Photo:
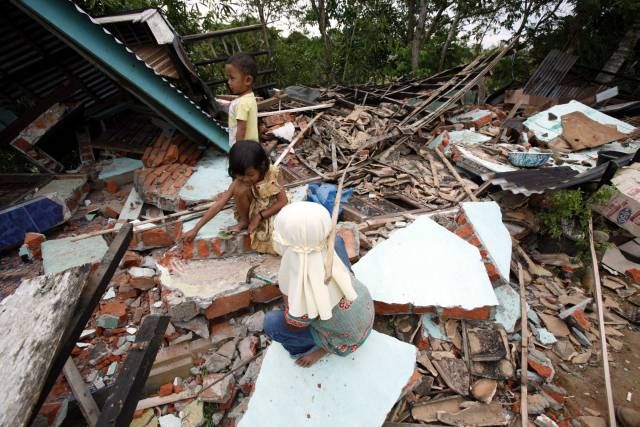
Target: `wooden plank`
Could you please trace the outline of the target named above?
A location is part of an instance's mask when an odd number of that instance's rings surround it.
[[[97,423],[100,412],[98,407],[87,387],[79,371],[72,358],[68,358],[64,366],[63,371],[65,377],[77,401],[85,420],[90,427],[94,427]]]
[[[133,185],[131,190],[123,206],[120,214],[118,220],[120,222],[125,222],[135,220],[139,218],[144,202]]]
[[[520,402],[521,424],[523,426],[528,426],[528,399],[527,395],[528,371],[528,317],[526,300],[524,274],[522,266],[519,262],[518,265],[518,273],[520,292],[521,318],[521,391]]]
[[[461,177],[453,166],[439,149],[435,148],[437,149],[434,150],[440,159],[451,173],[454,177],[460,184],[466,193],[472,201],[478,201],[478,199],[473,193],[465,181]]]
[[[162,342],[169,320],[168,316],[149,315],[145,318],[136,336],[136,340],[128,353],[127,358],[109,397],[105,403],[97,425],[101,427],[112,426],[128,426],[133,416],[142,390],[153,364],[156,355]]]
[[[91,273],[75,305],[70,308],[75,309],[75,315],[65,331],[64,338],[60,347],[57,352],[52,349],[49,353],[52,357],[53,362],[48,372],[39,377],[46,378],[37,403],[33,408],[29,418],[31,423],[63,368],[90,317],[98,304],[120,261],[127,250],[132,237],[132,224],[124,224],[114,239],[99,266],[95,271]]]
[[[325,113],[321,112],[314,117],[307,125],[304,129],[302,129],[299,133],[290,143],[275,161],[273,166],[278,166],[289,152],[292,150],[295,145],[303,139],[305,134],[311,129],[313,124]]]
[[[593,267],[598,315],[598,319],[601,344],[600,349],[605,381],[605,389],[607,400],[609,423],[609,427],[616,427],[615,410],[613,400],[613,396],[608,359],[608,354],[605,327],[603,307],[602,293],[599,269],[597,257],[594,244],[592,219],[590,217],[589,222],[589,238],[591,255]]]
[[[326,103],[324,104],[320,104],[309,106],[295,108],[284,110],[273,111],[261,112],[257,114],[258,118],[282,114],[289,113],[296,113],[321,109],[326,109],[334,107],[334,103]]]
[[[174,393],[170,395],[166,396],[159,396],[151,397],[146,399],[140,400],[137,404],[136,410],[143,410],[167,404],[172,403],[183,400],[195,398],[198,394],[192,390],[186,390],[179,393]]]
[[[42,380],[53,365],[51,354],[63,346],[66,330],[73,318],[73,314],[83,286],[90,272],[90,267],[87,265],[51,275],[45,275],[23,281],[14,294],[7,297],[0,306],[0,375],[5,383],[0,389],[0,426],[29,426],[30,414],[37,412],[39,396],[45,392]]]

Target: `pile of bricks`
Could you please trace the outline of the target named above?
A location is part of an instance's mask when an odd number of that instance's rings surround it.
[[[202,155],[203,151],[201,147],[190,141],[182,135],[172,130],[165,130],[155,141],[155,142],[146,148],[142,158],[143,165],[147,168],[154,168],[163,165],[178,163],[191,166],[195,166]]]
[[[191,242],[186,242],[183,246],[183,259],[208,259],[226,256],[240,255],[252,252],[250,236],[245,231],[236,235],[226,239],[218,237],[208,239],[198,238]]]
[[[143,195],[143,200],[164,210],[175,211],[185,208],[185,203],[179,197],[180,190],[186,183],[194,171],[194,167],[202,156],[203,150],[196,144],[186,139],[183,135],[174,133],[174,131],[165,131],[146,149],[142,159],[144,168],[134,171],[134,185],[139,194]]]

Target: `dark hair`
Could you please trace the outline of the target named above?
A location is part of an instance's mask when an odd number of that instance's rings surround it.
[[[230,56],[227,60],[225,64],[229,64],[234,66],[241,72],[246,75],[251,75],[255,81],[257,74],[257,65],[254,59],[251,55],[241,53]]]
[[[228,172],[230,177],[234,178],[241,175],[245,175],[246,171],[250,168],[257,170],[263,177],[270,165],[270,160],[262,145],[255,141],[249,140],[242,140],[236,142],[231,148],[229,154],[229,163]]]

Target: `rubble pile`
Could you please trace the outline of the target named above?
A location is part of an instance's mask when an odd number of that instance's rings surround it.
[[[385,86],[336,87],[320,90],[284,90],[284,95],[260,101],[260,137],[274,161],[306,131],[280,164],[292,200],[307,199],[312,183],[335,183],[346,169],[345,187],[352,191],[343,206],[338,232],[345,242],[355,275],[368,287],[375,302],[376,319],[371,347],[355,351],[353,362],[365,364],[367,372],[349,371],[349,375],[367,375],[372,383],[361,389],[375,390],[380,402],[370,403],[391,423],[435,423],[439,425],[515,425],[523,405],[520,384],[526,378],[528,418],[537,426],[593,426],[605,423],[604,391],[587,397],[571,383],[601,364],[603,351],[609,351],[610,368],[637,372],[639,360],[629,360],[627,334],[636,337],[640,303],[640,229],[635,219],[639,210],[636,118],[614,118],[601,110],[619,104],[609,88],[595,87],[592,95],[575,100],[536,95],[533,82],[488,103],[483,79],[513,46],[507,46],[468,64],[427,78],[397,81]],[[91,393],[98,395],[113,387],[144,318],[151,314],[168,315],[170,320],[137,408],[132,426],[248,425],[271,407],[269,393],[287,402],[289,386],[299,396],[317,398],[320,406],[334,404],[340,392],[319,393],[334,383],[300,374],[301,383],[287,384],[292,368],[263,332],[265,313],[281,305],[277,276],[280,258],[251,252],[248,234],[230,235],[226,228],[236,222],[229,207],[199,231],[193,243],[181,243],[180,235],[193,227],[214,196],[229,186],[225,157],[176,130],[155,128],[151,122],[107,131],[92,147],[96,152],[80,174],[53,178],[1,212],[11,218],[31,216],[39,233],[15,228],[0,240],[4,249],[20,247],[16,257],[1,262],[26,277],[100,262],[114,233],[125,223],[133,224],[133,240],[71,355]],[[604,297],[599,307],[591,262],[576,249],[590,239],[575,214],[560,221],[558,237],[544,234],[544,214],[552,207],[554,190],[579,187],[587,194],[604,194],[593,207]],[[77,410],[66,379],[60,376],[40,414],[52,425],[58,415]],[[598,310],[604,313],[607,349],[601,349]],[[257,387],[258,379],[284,388],[267,393]],[[397,364],[386,367],[385,348],[397,355]],[[384,371],[377,390],[372,369]],[[525,293],[519,291],[520,265]],[[1,278],[16,287],[15,276]],[[312,420],[312,409],[299,415]],[[629,388],[627,401],[637,405]]]

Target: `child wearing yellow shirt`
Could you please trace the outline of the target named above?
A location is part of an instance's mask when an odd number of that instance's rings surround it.
[[[244,140],[259,141],[258,133],[257,114],[257,105],[255,97],[253,93],[253,86],[257,72],[257,66],[255,61],[250,55],[244,54],[237,54],[230,57],[225,64],[225,72],[228,79],[227,83],[232,93],[238,96],[231,103],[229,107],[229,146],[232,147],[237,141]]]

